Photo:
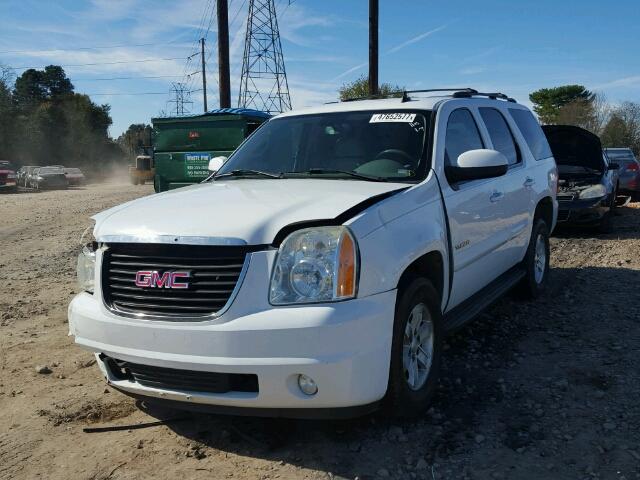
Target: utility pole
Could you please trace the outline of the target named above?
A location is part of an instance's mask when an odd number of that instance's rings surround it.
[[[378,95],[378,46],[379,0],[369,0],[369,74],[368,78],[369,86],[369,94],[373,96]]]
[[[231,108],[229,53],[228,10],[228,0],[217,0],[217,7],[218,37],[218,58],[219,80],[219,86],[220,108]]]
[[[207,100],[206,71],[205,52],[205,38],[201,38],[200,42],[201,44],[201,63],[203,90],[203,96],[204,110],[205,114],[208,111]]]

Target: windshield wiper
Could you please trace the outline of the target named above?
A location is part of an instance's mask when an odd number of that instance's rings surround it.
[[[258,170],[248,169],[236,169],[224,173],[213,176],[212,180],[216,180],[221,178],[230,177],[239,177],[256,176],[260,176],[277,179],[283,178],[283,173],[277,174]]]
[[[354,171],[343,170],[335,169],[312,168],[308,170],[301,172],[287,172],[287,174],[297,174],[306,175],[304,174],[313,175],[336,174],[345,175],[356,178],[369,181],[384,182],[388,180],[383,177],[374,176],[358,173]]]

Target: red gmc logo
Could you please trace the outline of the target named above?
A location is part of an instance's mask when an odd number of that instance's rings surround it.
[[[188,279],[190,278],[190,273],[185,271],[165,272],[161,274],[157,271],[139,271],[136,273],[135,284],[136,286],[144,288],[156,288],[179,289],[185,289],[189,287]]]

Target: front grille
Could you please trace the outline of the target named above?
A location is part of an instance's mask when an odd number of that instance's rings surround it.
[[[571,193],[557,193],[557,198],[558,202],[569,202],[574,200],[575,198],[575,194]]]
[[[241,246],[236,247],[145,244],[110,244],[104,253],[102,267],[102,290],[105,303],[108,307],[124,314],[142,314],[176,320],[209,316],[220,311],[229,301],[240,278],[247,254],[256,248]],[[188,288],[141,287],[136,285],[136,274],[143,271],[156,272],[159,277],[168,272],[188,272]]]
[[[166,390],[173,390],[195,392],[219,393],[238,392],[258,392],[258,380],[256,374],[233,374],[186,370],[158,367],[133,363],[102,356],[103,360],[116,379],[133,381],[141,385]]]

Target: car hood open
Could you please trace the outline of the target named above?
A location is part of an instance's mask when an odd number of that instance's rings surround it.
[[[601,142],[598,136],[586,130],[579,127],[567,125],[544,125],[542,128],[547,138],[556,162],[560,166],[580,166],[592,169],[604,173],[605,169]]]
[[[370,200],[407,188],[406,184],[342,180],[308,179],[230,179],[205,183],[145,197],[120,205],[95,215],[96,225],[93,233],[98,241],[113,239],[124,241],[130,237],[153,243],[160,237],[166,238],[172,236],[195,239],[214,239],[231,244],[245,243],[251,245],[272,244],[277,233],[284,227],[299,222],[334,219],[349,210]]]

